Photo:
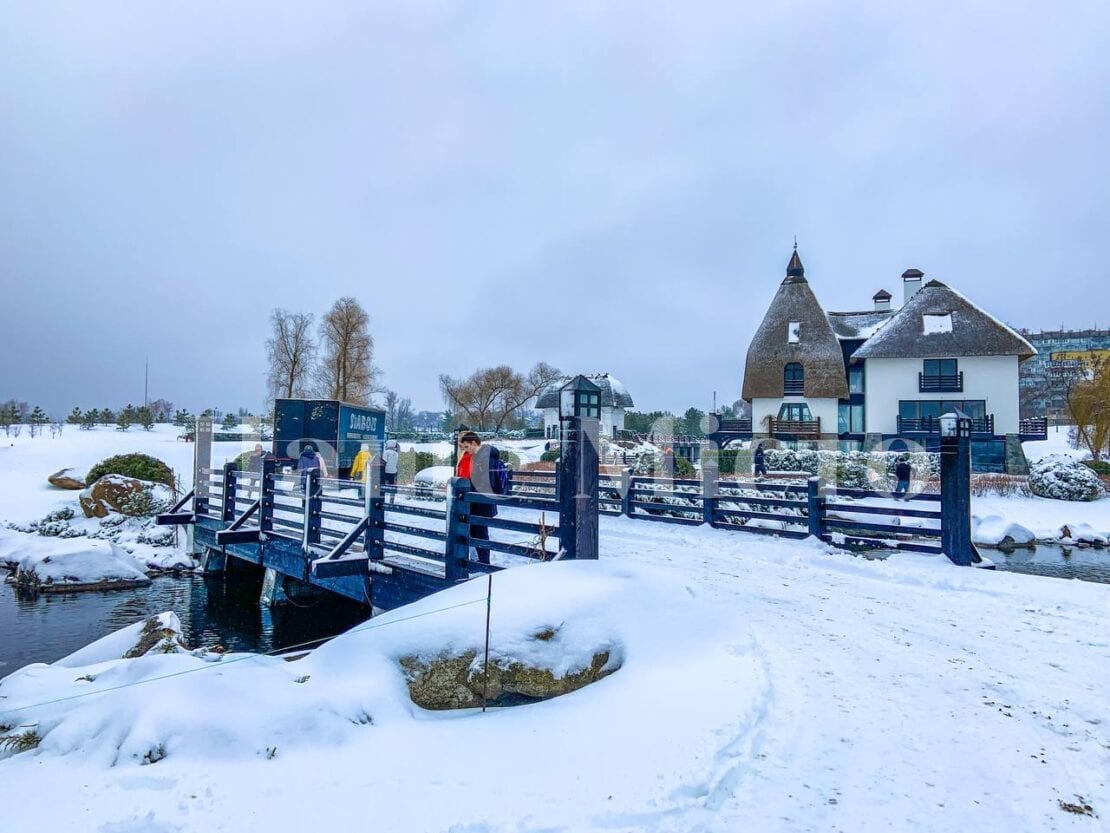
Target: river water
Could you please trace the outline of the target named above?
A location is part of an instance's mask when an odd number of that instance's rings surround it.
[[[182,621],[186,643],[191,647],[222,645],[231,650],[268,651],[333,636],[368,618],[369,609],[328,593],[302,605],[284,605],[269,609],[258,606],[262,577],[253,571],[230,571],[219,576],[157,577],[150,586],[128,590],[41,595],[36,598],[21,598],[11,585],[0,585],[0,677],[31,662],[52,662],[113,631],[160,612],[173,610]],[[1001,570],[1110,584],[1110,550],[1084,549],[1042,545],[1033,550],[1019,549],[1009,554],[994,550],[982,551]]]
[[[252,571],[231,571],[218,576],[157,577],[150,586],[126,590],[39,595],[33,598],[22,598],[11,585],[0,585],[0,678],[27,663],[52,662],[113,631],[169,609],[181,618],[186,644],[193,647],[221,645],[230,650],[268,651],[336,635],[369,617],[369,609],[329,593],[301,605],[288,604],[269,609],[258,606],[262,577]]]

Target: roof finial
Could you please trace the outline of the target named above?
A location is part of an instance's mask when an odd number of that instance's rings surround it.
[[[794,235],[793,244],[793,248],[796,253],[798,246],[796,234]]]

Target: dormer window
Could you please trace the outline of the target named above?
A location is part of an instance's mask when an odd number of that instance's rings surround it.
[[[794,321],[790,321],[788,327],[788,343],[800,343],[800,322]]]
[[[804,394],[804,369],[802,363],[792,362],[786,364],[784,368],[784,395],[800,395]]]
[[[950,333],[953,331],[952,313],[946,313],[944,314],[922,314],[923,335]]]

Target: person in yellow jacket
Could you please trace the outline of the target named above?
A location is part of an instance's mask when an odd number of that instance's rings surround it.
[[[369,444],[363,443],[359,451],[354,458],[350,472],[350,479],[357,482],[360,500],[364,495],[364,485],[368,480],[370,468],[370,462],[373,457]]]

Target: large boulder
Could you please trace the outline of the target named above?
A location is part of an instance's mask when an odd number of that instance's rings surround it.
[[[104,518],[112,511],[127,514],[128,499],[151,486],[143,481],[118,475],[104,475],[79,496],[79,500],[85,516],[91,518]]]
[[[494,705],[510,705],[545,700],[575,691],[601,679],[617,669],[617,664],[612,662],[610,649],[599,649],[590,658],[588,664],[559,673],[531,662],[509,656],[491,657],[487,676],[484,665],[475,649],[459,653],[444,653],[434,657],[404,656],[400,660],[413,702],[425,709],[434,710],[476,708],[484,702]],[[532,638],[543,640],[545,635],[539,634]]]
[[[73,468],[64,468],[48,476],[48,482],[55,487],[68,490],[81,490],[87,487],[84,480],[74,474],[77,470]]]

